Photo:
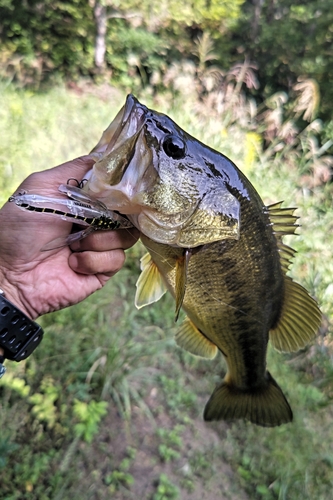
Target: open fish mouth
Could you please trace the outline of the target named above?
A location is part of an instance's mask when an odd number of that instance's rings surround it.
[[[139,213],[142,207],[142,200],[140,194],[148,188],[146,178],[148,177],[151,184],[152,176],[144,175],[152,163],[152,154],[146,144],[144,133],[144,128],[148,111],[147,107],[139,103],[134,96],[128,95],[126,102],[110,125],[104,132],[99,142],[90,154],[95,158],[96,162],[90,174],[88,183],[85,188],[88,193],[105,202],[107,206],[126,214],[134,214]]]
[[[102,157],[122,146],[134,137],[137,137],[145,122],[146,115],[148,110],[144,105],[140,104],[134,96],[128,95],[124,106],[120,110],[108,128],[104,132],[101,139],[91,152],[90,154],[98,160]]]

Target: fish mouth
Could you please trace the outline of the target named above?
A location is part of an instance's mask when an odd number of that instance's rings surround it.
[[[126,99],[125,105],[120,110],[108,128],[104,132],[100,141],[93,149],[90,154],[98,160],[100,159],[102,155],[104,156],[118,148],[132,138],[138,135],[144,125],[146,116],[148,109],[137,100],[133,95],[129,94]]]
[[[96,161],[90,175],[89,180],[85,188],[89,193],[105,203],[109,209],[120,211],[124,214],[130,214],[139,213],[142,208],[139,193],[145,192],[148,176],[151,183],[151,176],[144,175],[151,164],[152,154],[147,146],[144,134],[144,127],[149,110],[131,94],[127,96],[126,102],[110,125],[104,132],[99,142],[90,154]]]

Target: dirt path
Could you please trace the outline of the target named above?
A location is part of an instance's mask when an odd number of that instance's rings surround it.
[[[179,423],[178,419],[170,416],[161,407],[161,394],[156,394],[156,388],[152,388],[149,395],[145,400],[146,409],[134,407],[130,422],[126,422],[119,414],[115,407],[110,407],[110,412],[103,422],[103,430],[96,438],[92,447],[86,444],[82,450],[82,475],[81,482],[86,496],[79,498],[102,500],[106,499],[119,500],[127,499],[158,500],[176,499],[183,500],[247,500],[248,496],[241,488],[231,466],[224,460],[225,444],[219,435],[226,435],[228,425],[220,422],[218,436],[214,425],[204,423],[202,418],[188,418],[188,422]],[[154,418],[150,418],[147,412],[148,408]]]

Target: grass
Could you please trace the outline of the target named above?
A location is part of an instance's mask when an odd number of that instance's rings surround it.
[[[330,497],[333,485],[332,448],[333,440],[331,399],[333,383],[331,326],[332,308],[332,187],[329,183],[309,189],[302,185],[297,161],[293,157],[289,162],[263,158],[258,139],[253,150],[253,135],[234,124],[219,126],[218,122],[200,114],[190,104],[180,107],[176,98],[172,101],[161,96],[158,107],[165,111],[190,133],[223,152],[245,171],[267,204],[284,199],[286,205],[298,206],[302,225],[299,236],[290,243],[299,251],[290,273],[317,297],[327,318],[327,328],[311,347],[295,355],[282,355],[270,350],[268,364],[271,372],[281,385],[293,407],[295,420],[293,424],[273,429],[263,429],[244,422],[203,424],[202,409],[224,368],[220,358],[213,362],[200,360],[179,349],[174,342],[174,304],[167,295],[157,304],[138,311],[134,307],[135,282],[139,274],[139,258],[143,251],[140,244],[128,251],[126,265],[105,288],[75,307],[42,318],[46,338],[33,356],[21,364],[7,363],[8,371],[0,385],[0,454],[1,490],[6,500],[59,499],[199,499],[325,499]],[[107,98],[101,98],[99,89],[78,94],[61,87],[35,94],[1,84],[0,131],[3,139],[0,146],[1,198],[3,203],[20,181],[32,171],[44,169],[88,152],[123,103],[125,95],[119,91],[109,91]],[[156,107],[150,95],[143,95],[140,100]]]
[[[1,197],[0,202],[4,202],[9,192],[23,179],[31,172],[47,169],[81,155],[88,154],[101,135],[101,131],[111,120],[115,109],[120,108],[123,103],[124,94],[116,91],[109,95],[106,102],[99,100],[88,94],[83,98],[74,92],[69,94],[64,87],[54,88],[45,93],[33,93],[32,91],[16,90],[2,83],[0,87],[0,92],[2,104],[0,111],[0,125],[1,139],[0,153],[1,171]]]

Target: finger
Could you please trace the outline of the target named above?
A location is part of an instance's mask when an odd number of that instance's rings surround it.
[[[81,253],[74,253],[69,256],[69,265],[72,270],[80,274],[92,275],[97,274],[103,274],[111,277],[121,269],[125,261],[125,254],[123,250],[119,249],[109,251],[101,252],[86,251]]]
[[[62,178],[65,176],[77,178],[79,180],[83,179],[84,174],[88,172],[92,167],[96,161],[92,156],[87,155],[72,160],[56,167],[51,168],[47,172],[52,176],[56,175]]]
[[[85,238],[79,241],[74,242],[71,246],[71,249],[76,252],[79,251],[93,251],[100,252],[117,249],[127,249],[134,245],[140,236],[140,232],[134,228],[132,229],[123,229],[115,231],[95,231]]]
[[[36,172],[27,177],[18,190],[24,190],[38,192],[38,194],[48,194],[57,190],[58,186],[67,182],[68,178],[74,178],[80,181],[84,176],[94,165],[95,161],[92,157],[87,155],[87,156],[80,157],[53,168],[40,172]]]

